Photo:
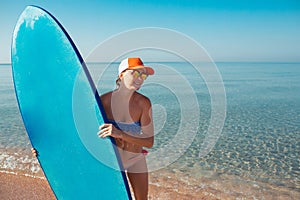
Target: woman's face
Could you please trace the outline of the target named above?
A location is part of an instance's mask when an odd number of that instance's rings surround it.
[[[127,89],[132,90],[138,90],[142,85],[144,81],[147,77],[147,75],[143,69],[138,69],[136,70],[127,70],[121,74],[121,84],[123,84]]]

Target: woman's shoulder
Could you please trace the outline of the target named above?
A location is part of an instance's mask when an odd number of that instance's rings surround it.
[[[100,97],[104,97],[111,96],[111,95],[113,91],[110,91],[101,95],[100,96]]]
[[[110,102],[112,94],[112,91],[111,91],[109,92],[108,92],[100,96],[100,98],[102,102],[103,103]]]
[[[151,106],[151,102],[149,98],[142,94],[137,92],[135,92],[135,99],[138,103],[140,105],[144,106],[146,105]]]

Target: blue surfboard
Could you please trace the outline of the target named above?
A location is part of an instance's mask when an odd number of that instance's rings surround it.
[[[12,63],[14,84],[19,106],[25,127],[32,145],[38,152],[38,159],[46,177],[56,197],[62,199],[131,199],[130,190],[117,153],[111,138],[102,139],[97,136],[98,128],[105,120],[105,116],[97,91],[86,66],[70,37],[60,23],[48,12],[38,7],[28,5],[21,15],[14,30],[12,44]]]

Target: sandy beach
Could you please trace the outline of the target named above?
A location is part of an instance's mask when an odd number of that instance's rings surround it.
[[[13,200],[25,199],[40,200],[55,200],[55,196],[54,196],[48,183],[45,179],[37,178],[21,175],[2,173],[0,173],[0,199]]]
[[[44,179],[21,175],[12,174],[4,173],[0,173],[0,199],[13,200],[22,200],[26,199],[37,200],[54,200],[56,199],[52,192],[52,191],[47,181]],[[193,194],[186,194],[183,187],[178,191],[176,191],[170,187],[162,188],[156,185],[150,184],[149,191],[149,199],[166,199],[164,200],[173,199],[179,199],[183,200],[194,199],[208,199],[206,200],[215,199],[219,199],[206,194],[201,192],[197,192]]]
[[[265,188],[260,188],[258,185],[253,187],[240,185],[237,183],[233,185],[224,181],[217,184],[213,182],[209,182],[209,180],[203,179],[203,184],[200,185],[194,184],[193,179],[189,182],[171,177],[171,174],[162,177],[159,173],[150,173],[149,200],[197,200],[201,199],[208,200],[215,200],[244,199],[291,199],[291,200],[300,198],[299,192],[284,191],[279,188],[273,188],[273,190],[266,191]],[[52,192],[50,186],[44,177],[36,178],[29,176],[5,173],[0,173],[0,199],[13,200],[29,199],[34,200],[54,200],[56,199]],[[226,193],[222,188],[229,188]]]

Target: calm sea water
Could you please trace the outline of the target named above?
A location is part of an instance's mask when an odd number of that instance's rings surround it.
[[[289,197],[296,198],[300,191],[300,63],[216,63],[222,77],[226,93],[226,117],[221,135],[212,142],[213,148],[205,157],[199,157],[200,150],[206,136],[211,118],[212,105],[208,87],[202,76],[190,65],[186,63],[153,63],[154,68],[158,69],[155,76],[149,78],[140,92],[151,98],[153,106],[153,113],[155,125],[155,145],[149,152],[154,154],[161,149],[171,147],[168,156],[181,155],[170,161],[172,164],[160,167],[173,174],[182,174],[194,178],[207,177],[211,179],[240,181],[248,184],[250,180],[252,185],[266,184],[268,189],[276,187],[292,193]],[[30,144],[19,113],[15,96],[11,74],[11,65],[0,65],[0,170],[8,172],[22,172],[39,175],[40,171],[39,165],[30,153]],[[114,69],[116,65],[109,66],[105,64],[89,64],[89,68],[101,94],[114,88],[115,73]],[[180,149],[172,145],[177,134],[187,135],[193,129],[197,130],[195,138],[186,138],[182,137],[183,143],[190,139],[188,148]],[[199,105],[200,113],[199,119],[195,118],[186,122],[181,112],[187,112],[192,117],[199,111],[194,107]],[[190,123],[199,126],[185,129],[178,133],[181,127],[187,127]],[[160,166],[155,160],[148,160],[152,166]],[[198,105],[190,99],[195,97]]]

